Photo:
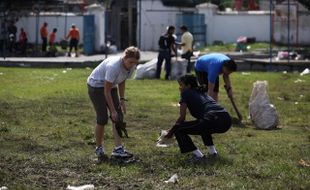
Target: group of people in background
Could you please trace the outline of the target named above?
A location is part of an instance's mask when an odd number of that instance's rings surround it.
[[[0,50],[1,50],[5,47],[8,49],[9,53],[12,54],[25,54],[26,52],[27,45],[28,39],[27,34],[24,29],[25,28],[20,28],[20,31],[18,35],[18,30],[16,26],[14,21],[9,21],[7,22],[3,22],[1,23],[0,32]],[[4,47],[4,44],[8,44],[5,46]]]
[[[54,28],[48,39],[48,23],[46,22],[45,21],[40,29],[40,33],[42,41],[42,52],[47,52],[47,45],[49,45],[49,52],[54,54],[57,50],[56,49],[55,43],[56,37],[57,28]],[[67,55],[70,57],[71,57],[71,52],[74,47],[75,51],[75,56],[78,57],[78,45],[80,37],[80,34],[78,29],[75,24],[72,24],[68,34],[66,37],[66,40],[70,39],[69,40],[69,51]]]
[[[165,62],[165,72],[166,70],[165,79],[169,80],[171,76],[171,58],[175,56],[177,60],[178,53],[177,48],[178,50],[178,45],[181,49],[181,57],[187,60],[187,67],[186,69],[187,73],[190,73],[192,69],[192,65],[191,58],[193,55],[193,43],[194,39],[192,34],[188,31],[188,27],[184,25],[183,24],[180,28],[181,32],[181,41],[179,42],[177,41],[175,33],[175,27],[173,26],[168,26],[166,32],[161,35],[158,41],[159,49],[157,65],[156,74],[156,78],[159,79],[160,77],[162,64],[164,60]]]
[[[3,50],[7,49],[10,55],[27,55],[27,50],[30,47],[29,42],[29,38],[27,33],[22,26],[18,34],[18,29],[14,21],[1,22],[0,33],[0,49],[3,54]],[[56,45],[57,43],[56,38],[57,40],[56,32],[57,34],[57,28],[53,28],[52,32],[49,33],[48,28],[48,23],[44,22],[39,31],[41,39],[42,44],[41,49],[44,55],[55,56],[57,51]],[[78,46],[80,38],[80,33],[78,29],[75,24],[72,24],[67,36],[64,38],[69,41],[69,50],[67,54],[69,56],[71,56],[71,52],[74,47],[76,58],[78,55]]]

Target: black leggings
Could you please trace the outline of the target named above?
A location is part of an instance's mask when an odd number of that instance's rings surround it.
[[[215,116],[214,118],[206,120],[198,120],[185,122],[179,125],[174,127],[175,128],[174,133],[178,143],[181,153],[184,153],[193,151],[197,149],[189,135],[200,135],[202,138],[204,145],[208,146],[215,145],[213,144],[212,135],[214,133],[225,133],[231,126],[231,119],[230,115],[226,112],[220,112],[214,114]]]

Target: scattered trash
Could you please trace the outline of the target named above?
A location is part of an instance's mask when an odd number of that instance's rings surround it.
[[[298,96],[301,98],[302,98],[305,96],[303,95]]]
[[[169,180],[163,181],[168,184],[169,183],[178,183],[178,176],[179,175],[175,174],[171,176]]]
[[[307,68],[302,72],[301,71],[300,76],[302,76],[310,73],[310,72],[309,68]]]
[[[298,105],[300,103],[298,102],[294,102],[295,105]]]
[[[66,68],[66,70],[70,71],[71,70],[73,69],[71,68]]]
[[[295,83],[301,83],[306,81],[304,80],[298,79],[293,82]]]
[[[63,70],[62,73],[67,73],[67,71],[65,70]]]
[[[285,99],[282,97],[277,97],[277,99],[283,101]]]
[[[251,73],[247,72],[243,72],[240,74],[245,75],[251,75]]]
[[[9,189],[5,186],[1,186],[3,187],[0,187],[0,190],[7,190]]]
[[[84,68],[87,70],[91,70],[91,68],[89,67]]]
[[[174,107],[180,107],[180,104],[178,103],[172,103],[170,104]]]
[[[78,186],[72,186],[68,185],[66,189],[67,190],[91,190],[95,189],[94,185],[90,184],[86,184],[88,185]]]
[[[287,71],[284,71],[281,73],[286,74],[287,74]]]
[[[310,167],[310,164],[305,162],[303,159],[302,160],[301,158],[299,162],[300,166],[306,167]]]
[[[168,131],[166,130],[161,130],[160,135],[157,140],[157,144],[156,145],[157,147],[161,147],[165,148],[171,146],[174,141],[174,138],[165,138],[165,137],[168,133]]]
[[[2,71],[1,73],[0,71],[0,75],[3,75]]]

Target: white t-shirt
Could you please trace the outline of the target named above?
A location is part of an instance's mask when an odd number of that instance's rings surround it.
[[[186,45],[182,46],[182,54],[187,53],[185,52],[191,51],[192,53],[192,51],[193,35],[189,32],[188,31],[184,33],[183,34],[181,37],[181,43],[183,43]]]
[[[92,72],[88,78],[87,80],[87,84],[91,86],[96,88],[99,87],[104,87],[104,82],[107,81],[112,83],[114,88],[115,86],[121,83],[130,77],[135,69],[135,67],[134,67],[130,70],[126,70],[124,66],[124,64],[121,57],[110,57],[101,62]]]

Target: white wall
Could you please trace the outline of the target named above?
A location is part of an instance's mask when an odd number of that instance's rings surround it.
[[[299,44],[310,45],[310,16],[305,14],[306,15],[300,15],[299,18],[298,22],[299,27],[298,32],[298,42]]]
[[[142,1],[138,1],[137,9],[138,13],[138,18],[137,34],[138,44],[141,50],[158,50],[158,40],[161,34],[165,32],[167,26],[171,25],[175,26],[176,22],[176,14],[181,13],[185,11],[195,11],[195,8],[186,8],[168,7],[164,6],[160,0],[143,0],[141,6],[141,16],[139,16],[140,13],[139,4]],[[139,18],[141,18],[141,32],[139,33],[140,28],[139,25]],[[176,26],[176,30],[178,30],[178,26]],[[141,34],[141,38],[139,38],[139,34]],[[138,40],[141,39],[141,42]]]
[[[257,41],[269,41],[270,35],[270,22],[269,15],[264,14],[252,15],[249,14],[245,15],[236,15],[227,14],[223,15],[216,15],[214,18],[214,27],[212,31],[208,29],[208,31],[213,37],[208,40],[208,43],[212,43],[215,40],[221,40],[225,42],[236,42],[236,39],[241,36],[255,37]]]
[[[29,17],[24,17],[20,18],[16,24],[18,31],[17,36],[20,32],[20,28],[23,27],[28,36],[28,40],[31,44],[36,42],[36,30],[38,33],[38,44],[42,43],[42,42],[39,31],[44,22],[48,22],[48,31],[49,35],[52,32],[53,28],[57,28],[56,38],[56,42],[59,42],[60,40],[65,38],[65,34],[68,34],[69,29],[71,28],[71,24],[74,23],[79,30],[80,32],[80,43],[83,43],[83,16],[67,16],[67,23],[65,26],[65,21],[66,17],[64,16],[40,16],[39,19],[39,24],[37,28],[36,17],[34,16],[27,16]]]

